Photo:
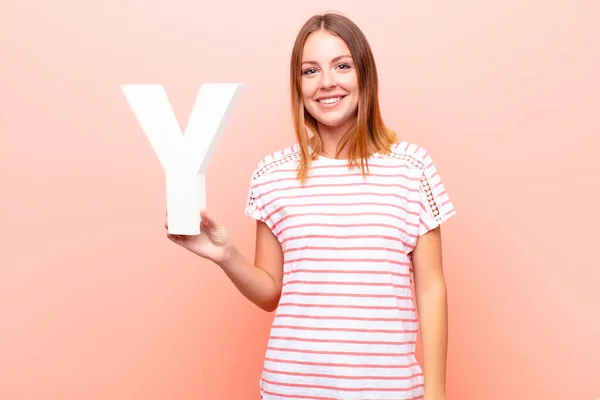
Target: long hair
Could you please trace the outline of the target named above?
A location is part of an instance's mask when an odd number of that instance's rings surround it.
[[[376,66],[372,51],[366,37],[356,24],[345,16],[333,13],[312,16],[303,26],[297,36],[293,47],[290,64],[291,108],[296,138],[301,150],[301,154],[297,177],[302,184],[306,182],[311,163],[321,151],[322,143],[319,135],[317,122],[304,107],[302,95],[301,65],[303,48],[307,38],[313,31],[324,30],[342,39],[348,47],[357,70],[359,95],[358,108],[355,122],[339,143],[336,156],[347,146],[349,167],[360,166],[363,176],[368,172],[368,158],[374,153],[388,154],[396,139],[396,134],[385,126],[381,114],[378,97],[378,78]],[[309,129],[314,133],[312,146],[309,142]]]

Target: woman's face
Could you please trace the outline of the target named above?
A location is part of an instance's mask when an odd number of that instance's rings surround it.
[[[302,78],[302,94],[305,108],[319,123],[330,128],[342,128],[350,124],[356,116],[359,98],[357,72],[348,47],[342,39],[326,31],[316,31],[309,35],[304,45],[301,68]]]

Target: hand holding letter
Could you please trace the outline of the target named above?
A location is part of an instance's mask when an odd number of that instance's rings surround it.
[[[200,216],[201,220],[200,227],[200,234],[194,235],[180,235],[167,232],[167,236],[170,240],[188,250],[204,258],[219,264],[224,260],[231,246],[228,234],[225,228],[218,223],[212,215],[203,209]],[[165,227],[168,232],[168,218],[165,222]]]

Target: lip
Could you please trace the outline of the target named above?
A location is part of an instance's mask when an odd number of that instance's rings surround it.
[[[325,109],[329,109],[337,107],[346,96],[347,95],[330,95],[326,96],[322,96],[316,99],[315,100],[319,107]],[[339,100],[333,103],[323,103],[318,100],[326,99],[330,99],[332,98],[339,98]]]
[[[315,101],[319,101],[323,99],[337,98],[338,97],[342,98],[346,96],[346,94],[334,94],[330,95],[322,96],[315,98]]]

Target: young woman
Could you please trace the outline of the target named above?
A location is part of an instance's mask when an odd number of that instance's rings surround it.
[[[260,385],[261,399],[412,399],[445,400],[445,377],[447,342],[446,288],[442,268],[440,225],[455,213],[432,159],[422,147],[400,140],[383,124],[378,103],[378,81],[375,62],[369,45],[361,30],[351,21],[340,15],[326,14],[310,18],[298,34],[291,57],[291,98],[297,143],[263,158],[252,176],[245,214],[257,220],[255,262],[247,261],[230,241],[226,229],[206,211],[202,212],[201,234],[197,236],[169,236],[175,243],[219,265],[243,295],[261,308],[275,313]],[[423,353],[423,368],[416,362],[415,347],[418,332],[417,315],[419,320]]]

